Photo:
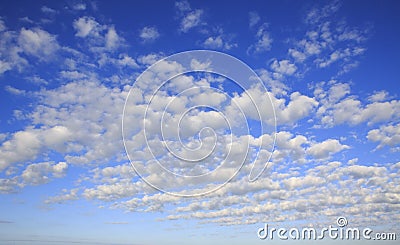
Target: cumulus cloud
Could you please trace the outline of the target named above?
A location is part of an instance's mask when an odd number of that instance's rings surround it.
[[[252,27],[256,25],[260,20],[261,19],[258,13],[254,11],[250,12],[249,13],[249,26]]]
[[[397,125],[383,125],[378,129],[374,129],[369,131],[367,137],[367,139],[374,142],[378,142],[379,144],[377,148],[379,149],[385,146],[393,147],[400,144],[400,124],[395,124]]]
[[[84,3],[76,3],[78,4],[74,4],[73,7],[74,10],[81,11],[86,9],[86,4]]]
[[[41,60],[47,60],[51,58],[54,54],[60,47],[57,41],[55,36],[39,28],[29,29],[22,28],[19,35],[18,39],[18,43],[23,51],[24,52],[29,55],[31,55]]]
[[[22,173],[21,177],[22,177],[24,186],[25,185],[38,185],[48,183],[50,180],[50,176],[54,177],[55,178],[60,178],[65,176],[68,166],[68,164],[64,162],[60,162],[56,164],[52,162],[43,162],[41,163],[37,163],[29,165],[27,167]]]
[[[333,21],[334,15],[339,9],[340,5],[337,0],[326,6],[317,6],[310,10],[305,17],[305,21],[310,27],[306,32],[303,38],[295,41],[294,46],[288,49],[288,54],[298,63],[302,63],[306,60],[312,60],[316,67],[323,68],[329,67],[335,65],[339,68],[337,72],[339,74],[345,73],[358,66],[356,58],[364,53],[366,49],[363,45],[367,39],[370,28],[366,27],[362,28],[354,27],[349,26],[345,21],[337,22]]]
[[[103,25],[98,22],[92,17],[84,16],[77,19],[73,22],[73,26],[76,32],[75,36],[86,39],[89,43],[89,50],[96,52],[107,51],[113,51],[120,47],[120,45],[124,43],[124,39],[119,35],[113,25],[107,26],[109,25]]]
[[[187,1],[177,1],[175,5],[178,11],[178,14],[181,18],[179,30],[185,33],[197,26],[204,24],[202,20],[202,15],[203,17],[204,11],[201,9],[196,9],[192,10],[192,9]]]
[[[261,165],[273,153],[267,171],[255,182],[248,182],[247,174],[252,166],[245,163],[240,173],[222,188],[204,197],[182,199],[153,189],[139,178],[127,162],[121,138],[121,113],[127,95],[135,76],[124,76],[117,71],[129,68],[140,69],[161,59],[165,54],[141,54],[137,57],[127,53],[110,54],[124,43],[116,26],[101,24],[91,17],[82,17],[75,20],[73,25],[77,39],[85,41],[80,48],[95,47],[95,60],[86,52],[63,48],[71,56],[57,72],[56,76],[62,84],[33,93],[36,103],[30,113],[15,112],[27,122],[27,127],[0,136],[0,193],[13,193],[28,185],[40,185],[65,176],[71,166],[82,169],[82,175],[74,177],[76,186],[71,189],[62,189],[59,194],[48,198],[45,204],[54,204],[83,199],[100,203],[106,207],[122,209],[133,212],[164,212],[166,219],[193,219],[202,223],[214,223],[224,225],[239,225],[265,222],[266,213],[270,222],[276,221],[313,219],[326,223],[343,214],[351,218],[352,224],[385,223],[389,219],[396,224],[400,219],[396,214],[400,198],[399,179],[400,164],[367,162],[363,157],[339,160],[335,154],[344,156],[353,150],[345,140],[331,139],[341,135],[330,136],[331,131],[315,137],[316,131],[305,122],[320,120],[321,125],[332,127],[342,124],[358,125],[364,123],[369,124],[367,139],[378,144],[378,148],[389,147],[394,151],[399,144],[399,101],[391,98],[388,92],[378,90],[364,100],[352,94],[349,83],[333,81],[310,85],[313,94],[291,88],[285,79],[298,74],[302,67],[301,61],[309,60],[317,67],[330,67],[362,54],[365,33],[345,26],[339,26],[323,21],[335,11],[335,4],[320,12],[309,13],[306,22],[314,27],[288,51],[289,57],[271,60],[267,66],[259,70],[259,74],[271,90],[269,95],[257,86],[246,90],[259,107],[261,112],[270,115],[268,123],[272,123],[272,104],[275,108],[277,121],[282,130],[273,135],[266,134],[257,136],[246,133],[227,138],[226,123],[217,111],[192,111],[182,121],[182,135],[195,136],[186,142],[188,147],[198,146],[200,137],[207,147],[213,138],[205,131],[196,138],[198,132],[205,125],[210,125],[223,134],[217,142],[217,154],[231,147],[230,164],[235,164],[240,155],[246,151],[246,144],[250,145],[249,157],[255,155],[255,147],[276,145],[272,152],[264,150],[259,152]],[[174,88],[190,88],[200,85],[209,89],[199,89],[179,98],[167,91],[155,96],[148,124],[150,130],[159,130],[161,114],[157,108],[170,104],[165,114],[167,136],[176,128],[180,113],[193,104],[221,105],[222,112],[236,119],[240,117],[239,110],[234,110],[234,102],[241,107],[250,121],[258,117],[249,98],[244,92],[220,94],[210,88],[211,80],[217,89],[223,89],[224,82],[212,77],[198,79],[194,76],[186,75],[173,80]],[[0,74],[27,65],[26,59],[56,52],[60,49],[55,36],[39,28],[11,32],[0,19],[1,51]],[[127,107],[131,117],[126,122],[138,131],[128,140],[137,160],[151,179],[168,187],[174,185],[181,188],[179,194],[187,194],[187,188],[209,189],[206,183],[221,180],[235,172],[232,167],[211,176],[203,183],[187,181],[175,182],[173,178],[162,178],[146,145],[137,116],[144,112],[144,89],[154,88],[154,77],[149,77],[148,84],[131,92],[137,94],[137,106]],[[203,24],[204,10],[192,9],[187,1],[176,2],[181,31],[188,32]],[[260,53],[270,49],[272,41],[266,25],[257,26],[261,18],[254,12],[249,14],[249,26],[257,31],[256,42],[249,51]],[[215,49],[228,49],[233,47],[228,35],[218,32],[202,37],[199,43]],[[175,161],[165,161],[166,167],[189,174],[206,172],[215,165],[180,165]],[[160,143],[152,139],[148,144],[156,145],[154,153],[162,160],[167,154],[162,149],[163,144],[177,145],[167,140]],[[160,68],[165,76],[182,70],[181,65],[164,62]],[[212,62],[192,59],[189,67],[196,69],[212,69]],[[197,155],[189,150],[178,151],[181,155],[197,156],[210,149],[204,148]],[[331,50],[340,42],[350,43],[350,49]],[[9,92],[21,95],[26,94],[12,86],[3,86]],[[107,71],[109,64],[116,74],[105,78],[102,71]],[[152,40],[155,34],[147,29],[142,39]],[[61,158],[58,162],[45,160],[50,154],[56,154]],[[213,155],[213,159],[219,160],[221,155]],[[98,51],[108,51],[100,56]],[[383,210],[389,215],[382,215]]]
[[[144,27],[140,32],[140,37],[143,41],[144,42],[148,42],[153,41],[159,38],[160,35],[157,29],[158,28],[152,27]]]
[[[75,28],[76,32],[75,36],[81,37],[83,38],[87,36],[91,33],[94,35],[98,35],[98,28],[100,27],[99,23],[94,20],[94,18],[85,16],[78,19],[73,22],[73,27]]]
[[[319,143],[317,143],[312,145],[307,149],[307,153],[311,155],[315,158],[318,159],[325,159],[336,153],[337,153],[345,149],[349,149],[350,147],[346,145],[342,145],[338,140],[334,139],[329,139]]]
[[[288,76],[292,75],[296,72],[297,68],[295,64],[292,63],[288,60],[279,60],[281,61],[276,60],[275,59],[271,65],[271,69],[274,71],[274,75],[277,79],[282,78],[282,75],[286,75]]]
[[[41,9],[42,12],[48,14],[53,14],[57,13],[57,11],[51,8],[46,6],[42,6]]]
[[[180,26],[180,30],[183,32],[187,32],[191,29],[201,24],[201,18],[203,14],[203,10],[199,9],[197,9],[187,14],[182,20]]]
[[[112,50],[118,47],[119,46],[121,41],[119,36],[116,31],[114,27],[112,26],[111,28],[110,26],[105,36],[106,47],[107,48],[105,49]]]
[[[225,35],[221,34],[222,35],[214,36],[216,37],[211,36],[206,39],[203,43],[204,47],[214,49],[218,49],[229,50],[233,48],[233,47],[237,47],[237,44],[231,42],[230,38],[226,37]]]
[[[256,42],[256,43],[250,46],[247,51],[249,53],[259,53],[263,52],[268,51],[271,49],[273,40],[270,35],[270,34],[267,30],[268,25],[264,23],[258,30],[256,34],[257,41]]]
[[[363,102],[351,94],[350,87],[348,84],[333,82],[317,84],[314,90],[314,93],[320,102],[320,106],[317,111],[317,116],[321,118],[322,125],[330,127],[346,123],[352,125],[357,125],[365,122],[369,125],[375,124],[381,122],[386,122],[397,119],[400,111],[400,103],[398,100],[384,101],[372,101],[368,103]]]

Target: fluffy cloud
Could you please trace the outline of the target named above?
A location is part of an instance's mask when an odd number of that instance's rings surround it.
[[[185,1],[177,1],[175,5],[178,11],[178,14],[181,18],[179,31],[186,33],[187,32],[191,29],[197,26],[204,24],[202,21],[202,17],[204,12],[202,9],[198,9],[192,10],[188,2],[184,0]]]
[[[369,32],[369,28],[363,28],[363,32],[360,28],[348,26],[344,21],[338,22],[332,21],[334,15],[341,6],[335,1],[327,6],[314,8],[313,10],[309,11],[305,19],[309,26],[309,30],[305,34],[303,39],[296,40],[295,47],[288,49],[288,53],[299,65],[308,59],[312,60],[316,67],[323,68],[329,67],[335,64],[339,67],[338,74],[346,73],[358,65],[356,58],[364,53],[366,49],[362,46],[367,38]]]
[[[342,145],[338,140],[333,139],[329,139],[320,143],[313,144],[309,149],[308,147],[307,153],[311,155],[317,159],[325,159],[332,155],[333,154],[337,153],[345,149],[349,149],[350,147],[346,145]]]
[[[139,36],[144,42],[148,42],[153,41],[159,38],[160,35],[157,29],[158,28],[152,27],[144,27],[140,32]]]
[[[250,53],[258,53],[268,51],[271,49],[273,40],[270,36],[269,32],[267,30],[268,25],[267,24],[263,24],[258,30],[256,34],[257,42],[249,47],[247,52]]]
[[[43,162],[41,163],[37,163],[29,165],[27,167],[22,173],[21,177],[22,177],[24,186],[25,185],[38,185],[47,183],[50,181],[50,177],[48,176],[52,176],[56,178],[60,178],[65,176],[67,168],[68,168],[68,164],[64,162],[60,162],[56,164],[52,162]]]
[[[51,58],[54,54],[60,47],[56,39],[56,37],[41,29],[37,28],[32,29],[28,29],[22,28],[19,35],[18,39],[18,43],[22,49],[26,54],[31,55],[42,60],[47,60]]]
[[[249,26],[252,27],[256,25],[260,20],[260,17],[258,13],[253,11],[254,12],[249,12]]]
[[[387,101],[375,100],[368,103],[363,103],[362,101],[351,95],[350,87],[348,84],[338,83],[335,81],[331,81],[328,83],[320,83],[315,86],[314,94],[320,102],[320,106],[317,111],[317,116],[320,117],[323,125],[330,127],[337,125],[346,123],[351,125],[355,125],[366,122],[370,125],[381,122],[387,122],[391,120],[397,120],[400,110],[400,102],[397,100]]]
[[[114,26],[102,25],[96,21],[93,17],[84,16],[77,19],[73,22],[73,26],[76,31],[75,36],[82,38],[88,38],[89,44],[91,44],[90,50],[95,52],[106,51],[112,51],[118,48],[125,40],[120,36],[118,34]]]
[[[193,11],[188,13],[182,20],[180,26],[180,30],[183,32],[187,32],[191,29],[201,24],[201,18],[203,14],[203,10],[199,9]]]
[[[100,28],[100,24],[93,19],[95,18],[85,16],[78,19],[73,22],[73,26],[77,32],[76,33],[75,35],[83,38],[89,35],[89,34],[98,35],[99,30],[98,29]]]
[[[396,124],[398,125],[384,125],[382,126],[378,129],[374,129],[369,131],[367,137],[368,140],[375,142],[379,142],[378,149],[384,147],[384,146],[395,147],[395,146],[400,144],[400,124]]]
[[[229,50],[234,47],[238,47],[236,43],[232,43],[225,35],[222,34],[214,37],[211,37],[213,36],[207,38],[203,43],[204,47],[214,49],[218,49]]]
[[[282,60],[280,61],[274,60],[272,64],[271,63],[271,68],[274,72],[285,75],[292,75],[296,72],[297,68],[295,64],[289,62],[291,61],[287,60]]]

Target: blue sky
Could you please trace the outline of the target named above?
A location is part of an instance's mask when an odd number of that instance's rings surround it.
[[[369,227],[378,232],[399,232],[400,214],[400,117],[399,82],[400,4],[396,1],[59,1],[2,1],[0,8],[0,244],[238,244],[287,243],[292,241],[260,241],[255,232],[266,223],[276,227],[324,227],[336,224],[337,217],[344,216],[352,227]],[[209,56],[195,56],[186,67],[174,54],[192,50],[209,50],[227,53],[219,64]],[[253,162],[267,168],[255,182],[249,182],[248,178]],[[259,79],[244,79],[246,66],[233,70],[236,58],[253,69]],[[241,79],[229,79],[216,71],[225,67]],[[171,172],[191,177],[170,176],[156,161]],[[181,74],[189,68],[204,71]],[[344,243],[327,239],[324,244]],[[214,189],[220,187],[206,195],[194,196]]]

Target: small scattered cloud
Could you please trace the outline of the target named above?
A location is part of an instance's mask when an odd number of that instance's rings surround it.
[[[152,27],[148,26],[149,27],[145,27],[142,29],[141,30],[139,35],[143,42],[150,42],[154,41],[160,37],[160,35],[156,27]]]
[[[252,12],[249,12],[249,25],[250,27],[254,27],[255,25],[259,23],[260,19],[261,19],[258,13],[254,11],[250,11]]]
[[[47,6],[42,6],[41,9],[42,12],[46,14],[52,14],[52,15],[57,13],[57,11]]]
[[[202,18],[204,11],[201,9],[196,9],[192,10],[189,3],[185,0],[184,1],[180,1],[176,2],[175,6],[178,11],[178,15],[180,18],[180,25],[179,30],[184,33],[185,33],[197,26],[203,25],[206,23],[203,23]]]
[[[86,10],[86,4],[84,3],[78,3],[72,6],[74,7],[71,7],[75,10],[80,11]]]
[[[256,34],[256,39],[257,39],[256,43],[250,46],[247,51],[248,54],[265,52],[270,50],[272,46],[273,39],[272,39],[270,34],[267,30],[268,26],[268,24],[264,23],[258,30]]]

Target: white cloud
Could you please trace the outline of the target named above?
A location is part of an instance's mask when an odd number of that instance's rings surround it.
[[[199,9],[197,9],[185,15],[181,21],[180,26],[180,31],[184,32],[188,32],[191,29],[202,24],[202,20],[201,19],[203,14],[203,10]]]
[[[302,39],[294,41],[294,47],[288,48],[288,54],[298,63],[303,64],[307,59],[311,59],[317,68],[325,68],[335,65],[338,69],[337,74],[340,75],[349,71],[358,65],[356,58],[364,53],[366,49],[362,45],[367,39],[370,28],[366,27],[364,31],[360,31],[361,28],[353,27],[349,26],[345,21],[335,21],[335,14],[340,7],[337,0],[326,6],[320,7],[316,7],[309,11],[306,17],[306,22],[309,28]]]
[[[58,178],[64,177],[66,173],[68,166],[69,165],[64,162],[60,162],[56,164],[53,163],[55,162],[44,162],[40,163],[37,163],[28,165],[26,169],[23,171],[21,176],[23,180],[23,184],[26,185],[39,185],[47,183],[51,180],[51,177]]]
[[[41,147],[41,144],[37,134],[35,131],[20,131],[13,134],[11,139],[3,143],[0,148],[0,170],[4,170],[7,167],[12,163],[29,160],[33,159],[38,154]]]
[[[286,179],[282,181],[284,186],[285,186],[290,190],[297,189],[302,187],[302,188],[310,186],[317,186],[322,184],[325,183],[325,179],[320,177],[308,175],[307,176],[301,177],[293,177]]]
[[[379,102],[387,100],[389,96],[387,95],[389,95],[387,91],[378,91],[371,95],[368,99],[370,102]]]
[[[187,32],[191,29],[200,25],[206,24],[202,21],[202,17],[204,13],[203,9],[198,9],[192,10],[188,1],[178,1],[175,3],[175,7],[176,7],[178,11],[178,16],[181,18],[179,30],[182,32],[186,33]]]
[[[178,11],[182,12],[186,12],[191,10],[191,8],[189,2],[185,0],[181,1],[177,1],[175,4],[175,6],[178,10]]]
[[[258,13],[254,11],[250,12],[249,13],[249,26],[252,27],[256,25],[260,20],[260,17]]]
[[[281,77],[281,75],[285,75],[289,76],[294,74],[295,73],[297,69],[296,65],[292,63],[288,60],[283,60],[277,61],[279,60],[274,60],[272,64],[271,63],[271,68],[274,72],[279,74],[277,78],[277,79]]]
[[[73,26],[76,31],[77,31],[75,35],[83,38],[87,36],[92,33],[92,35],[98,35],[100,25],[98,25],[100,24],[93,19],[95,18],[85,16],[78,19],[73,22]]]
[[[73,9],[76,10],[80,11],[85,10],[86,10],[86,4],[84,3],[78,3],[74,5],[73,4]]]
[[[117,49],[121,42],[121,40],[114,27],[112,26],[110,27],[109,27],[107,32],[105,36],[106,48],[106,49],[111,50]]]
[[[0,193],[3,194],[8,194],[17,192],[17,189],[20,185],[19,181],[17,177],[12,177],[14,178],[5,178],[7,179],[0,178]]]
[[[42,12],[48,14],[53,14],[57,13],[57,11],[51,8],[46,6],[42,6],[41,9]]]
[[[341,169],[340,171],[343,171],[344,174],[347,174],[356,178],[370,178],[374,176],[381,176],[387,173],[387,171],[385,167],[366,166],[360,165],[353,165]]]
[[[0,18],[0,32],[2,32],[6,30],[6,26],[3,20]]]
[[[140,37],[144,42],[148,42],[153,41],[159,38],[160,36],[159,32],[158,32],[157,28],[153,27],[144,27],[140,32]]]
[[[349,149],[350,147],[346,145],[342,145],[338,140],[334,139],[329,139],[319,143],[312,144],[307,150],[307,153],[313,156],[314,158],[319,159],[324,159],[328,158],[332,155],[341,151],[345,149]]]
[[[368,140],[375,142],[379,142],[378,149],[383,147],[386,146],[393,147],[400,144],[400,124],[396,124],[398,125],[383,125],[378,129],[374,129],[369,131],[367,137]]]
[[[212,36],[207,38],[203,43],[204,47],[214,49],[220,49],[229,50],[234,47],[238,47],[236,43],[232,43],[228,40],[226,40],[224,35],[217,35],[219,36],[212,37]]]
[[[6,87],[5,85],[5,90],[10,93],[14,95],[23,95],[27,92],[24,90],[18,89],[14,87],[7,85]]]
[[[63,189],[62,191],[63,193],[57,196],[53,196],[48,198],[43,202],[46,204],[50,204],[57,203],[59,204],[64,203],[68,201],[74,200],[78,200],[79,198],[78,191],[80,190],[76,188],[71,190]]]
[[[329,127],[345,123],[352,125],[357,125],[361,123],[368,122],[367,124],[370,125],[381,122],[387,122],[399,118],[400,108],[400,101],[396,100],[388,101],[376,101],[369,103],[364,103],[350,93],[350,88],[349,84],[339,83],[335,81],[330,81],[328,84],[324,83],[317,84],[315,88],[314,93],[321,105],[318,109],[317,116],[320,118],[323,125]]]
[[[75,36],[88,39],[85,43],[90,51],[97,53],[104,53],[104,51],[114,51],[120,47],[124,43],[124,39],[120,36],[118,34],[114,26],[112,25],[103,25],[99,23],[92,17],[85,16],[77,19],[73,22],[73,26],[76,31]]]
[[[22,28],[19,35],[18,39],[18,43],[22,49],[25,53],[33,56],[42,60],[49,60],[60,47],[57,41],[55,36],[50,34],[47,32],[39,28],[29,29]]]
[[[269,32],[267,30],[268,25],[265,22],[258,30],[256,34],[257,42],[249,47],[247,51],[249,53],[258,53],[268,51],[271,49],[273,40],[270,36]]]

